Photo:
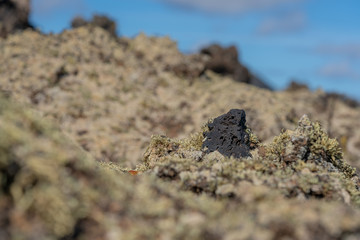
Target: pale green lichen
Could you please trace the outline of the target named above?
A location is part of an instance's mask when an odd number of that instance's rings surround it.
[[[243,159],[226,158],[217,152],[204,155],[200,150],[202,139],[200,134],[184,144],[182,140],[160,139],[152,150],[151,168],[141,164],[137,170],[146,172],[140,175],[122,174],[126,169],[116,164],[96,164],[93,158],[103,159],[102,150],[109,152],[116,157],[105,160],[124,158],[121,164],[132,166],[139,157],[151,133],[167,132],[168,122],[174,120],[171,124],[175,129],[172,135],[187,134],[210,114],[216,114],[231,106],[256,110],[251,113],[252,125],[265,140],[282,127],[290,127],[285,118],[291,107],[298,112],[307,111],[324,122],[328,120],[328,112],[318,114],[313,105],[322,94],[310,93],[292,98],[288,94],[265,91],[210,73],[194,80],[192,88],[188,88],[185,81],[175,78],[171,72],[162,71],[164,61],[170,65],[183,61],[190,65],[194,63],[181,55],[171,41],[145,37],[126,41],[134,48],[118,45],[123,39],[112,39],[101,29],[83,28],[46,36],[30,30],[11,36],[1,44],[1,87],[17,99],[30,104],[45,116],[52,117],[73,140],[64,135],[59,127],[45,121],[28,109],[6,101],[0,101],[0,182],[1,238],[6,239],[242,239],[360,239],[359,186],[357,176],[347,177],[339,165],[326,160],[337,148],[311,149],[300,141],[304,136],[299,133],[288,132],[288,136],[294,136],[294,143],[279,139],[285,146],[275,146],[275,153],[269,157],[260,148],[252,150],[253,158]],[[332,126],[334,135],[347,125],[346,136],[354,136],[350,128],[357,128],[357,111],[344,110],[348,113],[336,115],[338,124]],[[58,86],[47,86],[61,63],[70,59],[77,72],[63,77]],[[138,113],[142,99],[153,99],[157,107],[147,106]],[[86,74],[95,68],[99,79],[90,78]],[[85,87],[93,94],[79,94]],[[86,108],[77,105],[73,108],[74,98]],[[49,49],[57,49],[56,59]],[[34,90],[43,89],[34,97]],[[149,111],[144,115],[140,114],[142,110]],[[78,133],[87,130],[85,136]],[[88,152],[81,149],[78,144],[84,147]],[[44,60],[50,66],[44,67]]]
[[[45,227],[50,235],[63,236],[71,232],[77,220],[81,218],[90,211],[89,207],[94,199],[98,197],[98,192],[90,188],[79,192],[82,187],[83,181],[75,181],[74,175],[82,173],[95,174],[94,170],[96,166],[94,162],[89,161],[89,156],[78,147],[72,141],[68,141],[58,128],[54,127],[46,121],[39,119],[33,111],[23,109],[6,100],[0,98],[0,170],[2,189],[0,193],[2,197],[11,199],[13,211],[17,213],[17,218],[32,219],[40,218],[44,220],[39,227]],[[28,231],[21,226],[13,225],[21,231]],[[72,184],[72,188],[66,188],[67,184]]]
[[[263,185],[287,197],[338,199],[348,201],[346,194],[350,195],[351,203],[356,206],[360,206],[358,200],[357,180],[349,179],[354,176],[349,165],[345,163],[341,157],[341,151],[336,140],[330,139],[317,123],[312,123],[306,116],[299,121],[299,127],[293,131],[289,130],[284,131],[270,143],[261,145],[265,150],[262,154],[259,150],[254,150],[253,158],[243,159],[227,158],[217,152],[206,154],[199,152],[199,141],[192,146],[190,140],[174,140],[164,137],[155,137],[152,141],[146,155],[148,159],[152,152],[152,164],[147,165],[148,169],[153,169],[156,175],[162,178],[179,181],[183,189],[192,191],[197,193],[202,192],[217,196],[225,196],[240,197],[238,187],[244,180],[256,185]],[[259,146],[257,138],[254,136],[254,143]],[[343,182],[337,180],[340,178],[348,179]],[[338,164],[333,163],[331,159],[336,159]],[[225,189],[234,189],[231,193]],[[247,130],[250,136],[251,131]]]
[[[308,134],[310,135],[310,151],[316,154],[323,156],[326,160],[331,162],[334,166],[341,170],[346,176],[350,177],[354,176],[356,170],[345,162],[343,159],[343,153],[339,143],[336,139],[331,139],[322,129],[320,123],[317,122],[309,125],[313,127]]]
[[[312,162],[323,167],[330,171],[340,171],[350,178],[355,175],[355,169],[346,163],[343,159],[343,154],[339,144],[336,139],[331,139],[322,129],[318,122],[313,123],[305,114],[300,120],[297,129],[294,131],[286,130],[278,136],[274,138],[273,142],[266,147],[266,156],[272,159],[277,159],[288,164],[298,161]]]
[[[153,135],[155,136],[151,136],[150,144],[144,154],[144,164],[146,168],[152,168],[155,164],[157,162],[161,162],[164,157],[173,153],[178,149],[180,144],[178,140],[170,140],[172,139],[165,137],[167,136]]]
[[[205,139],[204,136],[205,132],[209,131],[208,127],[208,123],[209,124],[213,122],[213,119],[209,119],[207,123],[202,126],[200,131],[194,134],[191,134],[190,137],[186,138],[180,140],[180,144],[184,149],[191,150],[195,150],[200,151],[202,150],[202,146]]]
[[[99,164],[101,168],[115,171],[121,173],[127,173],[130,169],[122,167],[118,164],[111,162],[101,162],[97,163]]]
[[[144,166],[140,165],[137,166],[137,169],[145,169],[153,167],[156,162],[161,162],[165,156],[174,156],[174,154],[179,155],[184,155],[184,153],[194,151],[202,151],[202,146],[204,139],[204,134],[208,129],[207,124],[213,121],[210,119],[207,123],[202,126],[200,131],[196,133],[191,135],[187,138],[179,139],[171,139],[165,136],[161,135],[153,135],[151,138],[150,143],[144,154]]]
[[[266,157],[270,158],[271,159],[278,159],[282,160],[286,149],[286,144],[290,139],[290,135],[288,131],[283,131],[279,136],[275,136],[272,142],[269,144],[265,146],[266,152]]]
[[[297,161],[286,164],[279,159],[258,156],[244,159],[227,158],[217,152],[202,155],[198,148],[189,146],[192,141],[174,140],[156,135],[149,147],[152,159],[148,167],[138,168],[145,173],[137,176],[122,173],[129,171],[116,164],[104,163],[97,164],[91,156],[61,133],[60,129],[41,119],[32,111],[16,106],[6,100],[0,99],[0,149],[1,203],[0,208],[8,224],[1,234],[7,239],[92,239],[96,238],[103,239],[110,235],[117,239],[185,238],[198,239],[230,239],[241,235],[250,238],[277,239],[279,230],[289,232],[291,238],[302,239],[332,238],[344,234],[354,237],[359,235],[360,211],[347,205],[360,206],[359,191],[353,181],[340,172],[329,173],[314,162]],[[310,226],[325,230],[320,233],[313,231]]]
[[[246,126],[246,130],[245,130],[249,135],[250,144],[250,148],[253,149],[259,146],[260,142],[259,138],[258,138],[248,126]]]

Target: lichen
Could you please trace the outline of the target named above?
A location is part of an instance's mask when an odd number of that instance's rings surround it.
[[[180,139],[172,139],[167,137],[163,135],[155,135],[151,136],[150,143],[146,150],[144,154],[144,160],[143,164],[139,164],[136,169],[144,171],[144,170],[153,168],[155,166],[156,162],[160,162],[164,160],[166,156],[182,156],[182,157],[188,153],[196,152],[200,152],[202,150],[202,146],[204,139],[204,133],[208,131],[207,125],[212,122],[212,119],[209,119],[206,124],[203,124],[200,131],[190,135],[189,137]]]
[[[194,133],[210,117],[216,116],[232,108],[246,109],[249,124],[262,142],[268,142],[283,129],[291,129],[294,125],[293,119],[297,119],[305,112],[317,119],[326,127],[331,127],[331,136],[346,136],[348,140],[343,143],[347,148],[346,160],[356,167],[360,167],[358,159],[359,149],[356,144],[360,135],[359,108],[350,108],[337,98],[328,98],[326,93],[319,91],[313,92],[309,91],[287,92],[262,90],[248,84],[234,82],[228,77],[221,76],[209,70],[203,71],[208,56],[197,54],[184,55],[179,52],[174,41],[167,38],[148,37],[142,34],[132,39],[124,37],[116,39],[103,29],[94,27],[82,27],[77,29],[67,30],[59,34],[44,35],[36,31],[27,30],[18,34],[8,36],[0,46],[0,91],[6,91],[19,101],[29,104],[46,116],[57,121],[72,140],[77,142],[98,161],[112,161],[125,167],[132,168],[141,161],[151,135],[166,135],[172,138],[184,137]],[[176,74],[177,65],[190,75]],[[252,143],[258,142],[250,136]]]
[[[313,123],[305,114],[300,120],[295,131],[286,130],[278,136],[274,138],[273,142],[266,147],[266,156],[272,159],[277,159],[288,164],[289,164],[299,161],[303,161],[309,163],[311,162],[331,172],[334,171],[339,171],[344,173],[349,179],[355,175],[355,168],[352,167],[343,160],[343,154],[339,144],[336,139],[332,139],[327,135],[318,122]]]
[[[111,162],[100,162],[98,163],[102,169],[106,169],[115,171],[121,173],[126,173],[130,171],[130,169],[122,167],[118,164]]]
[[[359,239],[360,214],[359,179],[341,157],[335,141],[330,141],[325,132],[318,131],[315,123],[308,122],[297,130],[279,131],[293,128],[293,119],[306,112],[323,123],[333,136],[345,136],[349,139],[343,142],[355,167],[360,165],[357,156],[359,133],[358,108],[350,109],[337,99],[330,109],[322,99],[322,91],[274,92],[259,89],[207,71],[191,80],[177,77],[172,68],[183,62],[186,67],[201,63],[195,58],[182,55],[170,39],[141,37],[134,39],[114,39],[101,29],[87,27],[47,36],[31,30],[8,37],[0,45],[0,91],[6,93],[12,101],[0,99],[0,239],[240,239],[336,239],[340,238]],[[207,154],[201,151],[202,131],[189,138],[175,139],[180,133],[182,137],[194,132],[208,117],[239,107],[246,109],[251,127],[263,141],[251,151],[252,158],[242,159],[226,158],[217,151]],[[138,162],[148,144],[150,134],[168,134],[171,138],[155,136],[148,149],[146,163],[133,168]],[[276,140],[269,144],[270,138],[280,133]],[[304,130],[310,123],[313,133]],[[249,134],[250,142],[257,143],[256,139]],[[19,101],[27,106],[19,106],[14,100]],[[329,111],[335,115],[330,120]]]
[[[195,141],[185,140],[174,140],[161,136],[154,137],[149,150],[149,164],[138,168],[143,174],[133,174],[127,169],[112,163],[97,163],[88,153],[62,133],[60,129],[41,117],[35,112],[0,98],[0,193],[0,209],[4,219],[0,233],[5,239],[104,239],[108,237],[131,239],[149,239],[153,238],[230,239],[242,236],[253,239],[277,239],[282,235],[278,232],[286,232],[288,237],[300,239],[335,238],[344,234],[355,239],[359,234],[360,210],[347,205],[360,206],[359,191],[354,183],[356,179],[351,180],[340,172],[329,173],[313,162],[298,161],[290,164],[256,154],[252,158],[240,159],[228,158],[216,152],[204,155],[197,147],[201,138],[195,137]],[[196,136],[202,136],[201,132]]]
[[[71,141],[66,140],[58,128],[54,127],[46,121],[39,119],[33,111],[20,108],[5,100],[0,97],[0,155],[1,195],[3,199],[8,199],[10,204],[6,207],[14,209],[5,217],[10,220],[14,218],[25,219],[31,222],[39,218],[44,220],[38,227],[47,229],[44,235],[63,236],[71,232],[76,222],[90,211],[89,207],[99,195],[94,189],[89,188],[81,190],[84,182],[75,180],[77,174],[96,175],[94,162],[89,161],[89,156]],[[26,234],[30,236],[35,235],[32,228],[28,228],[20,222],[13,222],[9,231],[15,231],[10,234]],[[68,188],[69,183],[72,187]]]
[[[246,131],[249,135],[250,145],[250,149],[254,149],[258,147],[260,143],[260,141],[258,137],[252,130],[249,126],[246,126]]]
[[[203,192],[218,197],[224,197],[241,198],[239,187],[244,180],[256,186],[261,185],[268,189],[286,197],[310,199],[318,198],[348,202],[360,207],[358,199],[358,178],[348,169],[353,169],[341,157],[341,151],[336,140],[330,139],[317,123],[313,123],[305,116],[299,120],[299,125],[294,131],[288,130],[281,132],[271,143],[259,145],[258,149],[253,150],[253,157],[238,159],[225,157],[217,152],[206,154],[195,147],[189,147],[189,140],[174,140],[167,138],[155,138],[151,141],[146,157],[151,151],[153,160],[151,165],[146,165],[148,170],[161,178],[179,182],[182,189],[198,193]],[[185,148],[183,142],[187,143]],[[227,189],[232,189],[231,193]],[[336,162],[332,162],[334,158]],[[350,197],[346,197],[347,193]]]
[[[182,139],[180,141],[181,146],[185,149],[190,150],[194,150],[199,151],[202,149],[202,145],[204,141],[204,133],[209,131],[208,126],[209,123],[213,122],[213,119],[209,119],[206,124],[205,124],[200,128],[202,129],[194,134],[191,134],[190,137]]]
[[[273,141],[269,144],[265,146],[266,152],[266,157],[270,159],[278,159],[283,160],[283,156],[285,152],[286,148],[286,144],[290,139],[289,129],[288,131],[284,131],[279,135],[274,137]]]

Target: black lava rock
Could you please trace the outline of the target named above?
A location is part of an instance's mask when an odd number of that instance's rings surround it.
[[[214,119],[212,123],[208,124],[209,131],[204,133],[205,140],[203,143],[202,147],[207,149],[204,152],[209,153],[217,150],[222,154],[229,157],[232,156],[236,158],[245,157],[251,156],[250,151],[250,139],[249,135],[246,131],[246,115],[244,110],[233,109],[229,111],[229,112]]]
[[[238,49],[234,46],[227,47],[223,47],[217,44],[214,44],[204,48],[199,53],[207,55],[211,58],[205,63],[205,70],[208,69],[213,71],[221,75],[227,76],[231,76],[235,81],[250,84],[258,87],[267,89],[271,90],[271,87],[262,80],[250,72],[248,68],[241,64],[238,59]]]

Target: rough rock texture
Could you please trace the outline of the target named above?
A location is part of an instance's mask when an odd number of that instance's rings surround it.
[[[88,21],[83,18],[79,16],[74,18],[71,23],[72,28],[75,28],[87,26],[94,27],[98,27],[102,28],[110,33],[110,35],[114,36],[115,37],[117,36],[116,29],[117,31],[117,26],[115,21],[106,16],[102,15],[97,15],[95,14],[92,18],[92,19]]]
[[[0,37],[5,37],[9,34],[13,33],[19,30],[23,30],[32,26],[29,22],[30,2],[29,0],[0,0]]]
[[[227,113],[216,118],[210,123],[207,125],[208,129],[204,134],[205,139],[202,145],[203,148],[206,148],[206,153],[217,151],[224,155],[229,157],[232,156],[236,158],[251,156],[249,152],[250,150],[250,137],[247,131],[246,122],[246,115],[244,110],[232,109]]]
[[[288,239],[360,239],[360,198],[357,178],[348,176],[340,167],[337,172],[330,172],[324,165],[299,159],[290,163],[283,161],[280,155],[273,155],[274,149],[282,146],[273,143],[264,147],[264,158],[253,150],[253,158],[239,161],[233,158],[228,159],[216,152],[204,155],[199,154],[205,129],[182,141],[154,136],[148,149],[153,165],[141,166],[131,175],[115,164],[99,163],[74,142],[55,125],[34,110],[0,97],[0,180],[0,239],[155,239]],[[315,123],[303,118],[295,131],[300,135],[314,140],[320,138],[307,129]],[[314,141],[309,141],[311,154],[322,159],[322,154],[316,149]],[[336,151],[329,151],[327,156],[342,161]],[[283,144],[291,146],[285,138]],[[141,168],[147,172],[141,173]]]
[[[216,44],[214,44],[202,49],[201,52],[203,54],[209,55],[210,59],[205,63],[205,68],[213,71],[222,75],[231,76],[235,81],[247,83],[258,87],[267,89],[271,89],[269,85],[262,81],[250,72],[246,67],[239,63],[238,56],[238,52],[236,46],[231,46],[226,48]]]
[[[133,167],[142,161],[142,156],[150,141],[150,136],[158,134],[181,138],[197,131],[211,117],[215,117],[225,113],[234,108],[245,109],[248,124],[262,142],[267,143],[283,129],[293,129],[300,117],[306,114],[314,121],[319,121],[331,138],[337,138],[344,152],[344,158],[354,166],[360,169],[360,107],[349,104],[339,98],[332,97],[320,90],[313,92],[306,89],[295,91],[274,92],[237,82],[207,70],[199,77],[190,78],[178,75],[171,69],[182,64],[184,71],[193,72],[200,71],[209,55],[184,55],[179,52],[175,43],[168,38],[147,37],[143,33],[132,39],[122,38],[120,42],[103,29],[94,27],[83,27],[63,32],[58,35],[43,35],[29,30],[0,41],[0,90],[18,101],[30,105],[45,117],[56,121],[64,132],[98,160],[118,163],[125,167]]]

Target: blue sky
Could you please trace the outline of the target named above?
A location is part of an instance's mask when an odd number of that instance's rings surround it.
[[[80,15],[89,18],[95,13],[107,15],[117,21],[119,34],[131,37],[135,36],[140,32],[144,32],[149,35],[167,35],[178,42],[179,49],[185,53],[195,52],[203,46],[215,42],[224,45],[234,44],[238,47],[240,54],[240,61],[277,89],[285,88],[292,78],[308,84],[313,90],[319,87],[327,91],[336,91],[360,99],[360,0],[354,0],[205,0],[54,0],[33,0],[31,21],[43,31],[57,33],[69,27],[72,18],[76,15]]]

